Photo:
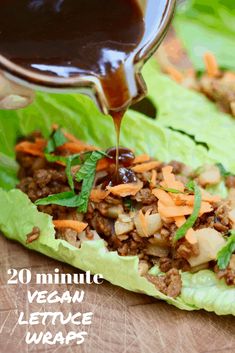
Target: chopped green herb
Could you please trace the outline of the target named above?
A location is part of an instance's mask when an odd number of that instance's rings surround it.
[[[79,195],[77,195],[72,191],[68,192],[66,192],[50,195],[48,197],[37,200],[35,203],[36,206],[43,206],[53,204],[61,206],[70,207],[78,207],[80,200]]]
[[[56,204],[57,205],[69,207],[78,207],[78,211],[84,213],[87,211],[88,203],[90,194],[93,184],[95,176],[97,162],[107,154],[100,151],[95,151],[80,155],[75,155],[66,157],[66,172],[68,179],[69,184],[72,189],[74,189],[74,184],[73,179],[71,173],[71,167],[74,163],[81,164],[85,158],[85,160],[83,164],[80,169],[76,175],[76,179],[78,182],[82,182],[82,188],[80,194],[78,195],[73,191],[67,192],[51,195],[45,198],[37,200],[35,203],[37,206],[42,205]],[[56,159],[51,156],[49,158],[56,162]]]
[[[48,141],[47,145],[45,149],[45,153],[49,154],[50,153],[54,152],[56,148],[61,146],[67,142],[68,141],[66,137],[64,135],[61,129],[59,128],[55,131],[54,131]]]
[[[46,153],[44,155],[47,161],[53,163],[58,162],[58,161],[62,162],[66,164],[67,157],[62,156],[58,156]]]
[[[66,158],[66,168],[65,170],[69,185],[72,190],[74,190],[74,184],[73,177],[71,171],[72,166],[77,165],[78,165],[82,164],[81,155],[79,154],[74,154],[76,155],[72,155]]]
[[[79,193],[80,201],[78,208],[79,212],[85,213],[87,210],[90,193],[92,188],[95,176],[97,163],[100,159],[104,157],[104,153],[100,151],[95,151],[90,154],[90,155],[86,160],[76,175],[76,180],[79,182],[83,181],[82,182],[82,188],[80,194]]]
[[[69,156],[66,157],[62,156],[57,156],[49,154],[45,154],[45,158],[50,162],[56,162],[60,161],[66,164],[66,168],[65,170],[69,185],[72,190],[74,190],[74,184],[73,177],[71,171],[72,166],[79,165],[83,163],[91,154],[91,152],[87,152],[80,154],[76,154]]]
[[[186,187],[189,191],[193,191],[194,192],[195,183],[194,180],[190,180],[186,185]]]
[[[215,165],[219,168],[221,176],[224,177],[232,176],[235,174],[230,173],[232,172],[227,171],[223,165],[224,164],[218,163]]]
[[[232,255],[235,251],[235,231],[231,231],[230,234],[231,234],[226,244],[219,252],[217,256],[217,263],[220,270],[222,270],[226,269],[229,264]]]
[[[200,210],[201,206],[202,197],[200,188],[199,187],[195,181],[193,181],[193,186],[194,196],[194,206],[192,214],[191,214],[183,225],[177,230],[175,235],[174,237],[174,241],[176,241],[184,237],[189,229],[192,228],[196,221],[199,215]],[[191,184],[190,187],[192,186]]]
[[[167,188],[160,186],[159,187],[160,189],[165,191],[168,192],[176,194],[183,194],[185,193],[181,191],[176,189],[171,188]]]

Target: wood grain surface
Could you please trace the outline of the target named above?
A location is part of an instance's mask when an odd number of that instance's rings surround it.
[[[105,282],[101,285],[87,285],[83,286],[67,285],[44,285],[43,290],[53,291],[57,289],[60,294],[69,289],[72,293],[77,289],[85,289],[85,301],[81,304],[28,304],[26,299],[27,289],[38,290],[43,288],[33,283],[26,285],[7,285],[8,275],[6,271],[10,268],[29,268],[33,274],[54,272],[54,268],[59,268],[62,273],[70,273],[77,270],[46,257],[28,250],[16,243],[9,241],[0,235],[0,353],[32,353],[36,352],[61,353],[165,353],[210,353],[230,353],[235,352],[235,317],[219,317],[213,314],[202,311],[198,312],[184,312],[162,302],[146,296],[129,292]],[[25,336],[28,330],[28,326],[19,326],[17,322],[21,310],[27,314],[38,311],[61,311],[65,313],[69,311],[75,312],[80,311],[84,312],[92,311],[94,315],[92,324],[88,330],[88,336],[81,346],[75,344],[50,346],[46,345],[26,345]],[[69,324],[65,326],[54,326],[30,328],[31,333],[43,330],[54,332],[62,331],[64,335],[71,330],[78,330]]]

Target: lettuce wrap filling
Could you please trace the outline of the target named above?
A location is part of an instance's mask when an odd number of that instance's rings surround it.
[[[16,185],[20,190],[0,191],[0,229],[7,237],[20,241],[23,245],[84,270],[103,273],[106,279],[127,289],[148,294],[166,300],[182,309],[193,310],[202,308],[221,314],[235,314],[233,209],[235,184],[234,176],[225,169],[234,162],[223,155],[222,161],[225,166],[218,164],[219,158],[214,158],[216,146],[212,137],[209,143],[209,151],[186,135],[171,130],[134,112],[130,112],[124,124],[125,145],[134,148],[134,153],[127,164],[120,161],[121,168],[130,170],[130,180],[117,185],[107,182],[107,176],[113,174],[114,163],[110,159],[108,151],[97,149],[96,143],[105,148],[113,144],[110,140],[110,122],[101,116],[87,98],[70,96],[58,98],[40,94],[35,105],[22,112],[1,114],[1,151],[0,160],[1,186],[5,189],[10,189]],[[101,129],[85,129],[78,123],[92,118],[102,119]],[[63,114],[54,119],[54,114],[60,110],[64,98]],[[145,126],[148,137],[142,135],[138,125]],[[129,124],[136,126],[131,135],[127,133]],[[74,115],[73,108],[75,104],[81,111]],[[15,147],[18,165],[13,161]],[[8,126],[10,139],[4,138]],[[166,79],[162,76],[159,81],[164,86]],[[52,121],[58,123],[51,132]],[[193,92],[192,98],[200,100]],[[94,146],[81,141],[91,141]]]

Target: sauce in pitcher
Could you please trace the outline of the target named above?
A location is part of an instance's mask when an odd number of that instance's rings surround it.
[[[119,165],[119,141],[120,129],[123,115],[137,93],[136,86],[132,87],[130,80],[134,80],[134,74],[131,79],[127,77],[131,69],[132,60],[143,37],[145,29],[145,25],[143,15],[137,0],[6,0],[0,0],[0,53],[15,63],[25,68],[47,75],[66,78],[82,74],[98,77],[101,83],[115,127],[117,136],[116,157],[116,175],[118,175]]]

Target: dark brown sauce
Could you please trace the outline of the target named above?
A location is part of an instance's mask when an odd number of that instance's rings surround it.
[[[79,74],[94,75],[100,78],[109,105],[115,110],[129,104],[132,97],[126,82],[125,64],[130,57],[134,53],[143,37],[145,26],[142,12],[136,0],[4,0],[0,0],[0,53],[16,63],[28,69],[49,75],[60,77],[71,77]]]
[[[133,57],[144,35],[145,27],[143,15],[139,6],[137,0],[0,0],[0,53],[15,63],[31,70],[52,76],[63,77],[73,77],[81,74],[99,77],[115,126],[117,138],[115,154],[116,169],[115,178],[111,177],[113,183],[124,182],[135,179],[132,172],[125,168],[125,164],[120,164],[120,157],[124,158],[122,152],[119,148],[119,138],[122,119],[136,92],[132,92],[132,87],[127,82],[127,73],[130,67],[129,59]]]
[[[115,147],[110,148],[106,151],[108,160],[111,166],[113,165],[115,168],[111,169],[110,173],[106,176],[101,178],[102,179],[97,180],[98,184],[102,184],[103,188],[105,188],[109,185],[110,186],[120,185],[119,184],[133,183],[137,181],[136,175],[130,168],[135,158],[134,153],[130,149],[119,146],[118,153],[118,170],[117,167],[117,160],[116,162],[117,154],[117,148]]]

